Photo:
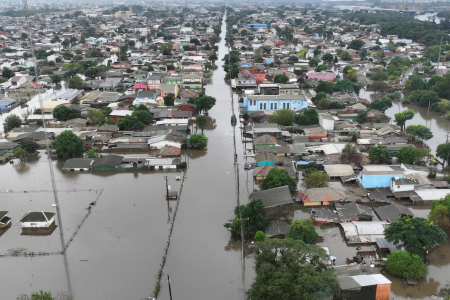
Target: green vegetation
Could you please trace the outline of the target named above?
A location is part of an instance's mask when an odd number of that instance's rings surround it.
[[[282,169],[276,169],[274,168],[269,171],[266,177],[262,180],[261,184],[261,188],[265,190],[288,185],[291,192],[294,195],[297,190],[297,185],[295,179],[291,176],[290,176],[286,170]]]
[[[431,202],[431,211],[429,215],[429,219],[431,223],[437,226],[443,230],[446,234],[450,234],[450,196],[446,196],[446,197],[440,200],[436,200]]]
[[[126,115],[124,118],[119,119],[118,123],[117,124],[120,130],[132,131],[141,129],[145,126],[143,122],[141,121],[135,116]]]
[[[448,160],[450,157],[450,143],[445,143],[437,146],[436,152],[436,156],[442,159],[443,161],[444,166],[445,164]]]
[[[372,146],[369,150],[369,159],[370,159],[372,163],[379,164],[390,163],[391,159],[390,154],[386,146],[382,145],[378,145],[376,146]]]
[[[293,110],[287,109],[281,109],[274,112],[271,118],[273,122],[278,124],[281,125],[288,126],[292,125],[292,124],[294,120],[294,114]]]
[[[415,113],[414,110],[410,109],[409,110],[398,113],[397,113],[393,116],[395,116],[394,123],[395,121],[396,125],[400,127],[403,132],[405,130],[406,122],[406,121],[410,120],[414,117]]]
[[[347,143],[344,147],[341,153],[340,160],[341,163],[348,164],[357,164],[361,163],[362,159],[362,155],[360,153],[357,145],[353,143]]]
[[[428,272],[428,267],[424,264],[422,259],[419,255],[410,253],[406,251],[399,251],[401,250],[390,253],[386,262],[386,270],[391,274],[397,277],[404,278],[421,278],[425,276]]]
[[[288,239],[267,239],[261,242],[257,242],[255,251],[256,255],[255,269],[256,273],[256,277],[248,293],[249,299],[276,299],[283,300],[296,299],[311,300],[322,299],[329,295],[337,295],[339,285],[331,267],[329,265],[329,258],[324,249],[317,246],[308,246],[303,241]]]
[[[304,179],[304,182],[308,188],[319,188],[328,186],[328,182],[329,178],[328,174],[321,172],[317,171],[309,173]]]
[[[377,99],[368,104],[367,107],[371,109],[378,110],[383,112],[389,108],[391,108],[393,105],[392,101],[389,99],[384,97],[381,99]]]
[[[295,116],[295,123],[296,123],[300,125],[314,125],[319,123],[318,115],[317,111],[313,108],[309,108],[305,110]]]
[[[427,249],[431,249],[439,244],[446,243],[446,234],[437,226],[429,222],[427,219],[415,217],[416,218],[403,217],[397,222],[392,223],[389,227],[385,229],[385,237],[387,241],[392,242],[398,247],[404,247],[406,251],[410,252],[412,254],[416,254],[423,257],[425,254]]]
[[[267,238],[266,237],[265,233],[261,231],[257,231],[254,238],[255,241],[263,241]]]
[[[56,107],[53,111],[53,116],[59,121],[65,121],[70,120],[76,118],[80,118],[81,116],[80,112],[76,110],[63,105]]]
[[[203,115],[199,115],[198,117],[197,115],[196,122],[196,127],[200,129],[201,129],[202,134],[207,125],[207,118]]]
[[[428,140],[432,138],[433,134],[430,129],[423,125],[410,125],[405,129],[406,134],[415,140],[416,140],[416,138],[420,140]]]
[[[61,133],[61,134],[57,136],[52,145],[58,154],[58,155],[66,159],[81,156],[83,152],[83,141],[71,131],[67,130]]]
[[[188,140],[188,144],[189,148],[197,149],[198,150],[202,150],[206,148],[208,140],[203,134],[193,134],[189,136]]]
[[[6,117],[3,125],[4,127],[4,132],[6,133],[17,127],[20,127],[22,123],[22,121],[19,116],[15,115],[16,114],[12,114]]]
[[[315,244],[319,236],[315,230],[314,224],[310,218],[306,219],[298,220],[295,220],[290,224],[289,228],[289,232],[287,237],[292,239],[295,240],[300,240],[307,244]]]
[[[241,221],[242,219],[243,230],[245,238],[253,238],[259,232],[264,232],[269,222],[264,218],[264,206],[262,200],[254,200],[245,205],[236,206],[234,210],[235,218],[224,225],[231,233],[234,238],[240,238],[241,234]]]

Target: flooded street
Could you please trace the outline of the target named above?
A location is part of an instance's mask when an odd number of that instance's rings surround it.
[[[152,294],[166,243],[175,202],[168,203],[165,199],[165,178],[166,174],[173,190],[179,190],[181,181],[174,181],[179,172],[161,173],[156,172],[92,173],[61,173],[63,162],[53,161],[66,243],[76,233],[67,250],[67,267],[61,254],[42,257],[0,257],[0,268],[8,275],[3,282],[2,299],[14,299],[21,294],[38,290],[67,291],[69,280],[76,299],[144,299]],[[237,201],[234,161],[233,128],[230,122],[232,111],[229,88],[225,81],[221,60],[227,51],[224,42],[226,28],[223,24],[217,65],[212,84],[206,87],[206,94],[217,98],[216,106],[208,113],[213,120],[204,133],[209,139],[207,151],[189,151],[187,176],[184,185],[165,269],[159,298],[168,300],[167,272],[170,276],[173,297],[191,299],[243,299],[240,243],[230,241],[230,234],[222,225],[232,218]],[[8,210],[14,225],[1,235],[0,253],[25,252],[60,252],[59,227],[49,236],[26,236],[20,234],[21,230],[17,222],[24,212],[32,210],[56,212],[47,160],[43,153],[39,160],[25,164],[2,164],[0,198],[1,210]],[[241,203],[247,203],[248,193],[245,187],[246,177],[241,168]],[[252,260],[246,260],[246,282],[252,283]],[[98,201],[91,213],[81,225],[88,211],[88,205],[98,197]],[[238,162],[242,163],[242,145],[237,137]],[[235,100],[235,112],[239,108]]]

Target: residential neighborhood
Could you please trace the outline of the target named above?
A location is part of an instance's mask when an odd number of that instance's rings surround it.
[[[20,7],[4,2],[0,10],[0,118],[2,122],[0,145],[0,178],[4,184],[0,192],[0,264],[7,274],[4,299],[170,299],[182,296],[191,299],[450,299],[449,265],[450,203],[450,63],[450,8],[447,2],[321,1],[298,3],[115,2],[109,3],[29,3]]]

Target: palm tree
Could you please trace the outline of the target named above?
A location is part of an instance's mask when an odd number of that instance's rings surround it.
[[[359,134],[359,131],[358,131],[353,130],[349,132],[348,136],[351,136],[352,137],[352,141],[356,141],[359,136],[360,132]]]
[[[354,163],[360,163],[361,159],[361,154],[360,156],[359,150],[356,144],[348,143],[347,143],[343,149],[341,153],[340,160],[343,163],[349,164]]]

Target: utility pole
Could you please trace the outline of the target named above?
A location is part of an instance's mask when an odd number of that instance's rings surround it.
[[[169,191],[168,178],[169,177],[165,176],[166,184],[166,199],[170,198],[169,197]]]
[[[170,277],[169,279],[169,274],[167,274],[168,282],[169,290],[170,300],[172,300],[171,288]]]
[[[437,69],[436,75],[438,75],[437,71],[438,73],[439,71],[440,60],[441,54],[441,49],[443,37],[442,35],[441,38],[439,52],[438,60]]]

